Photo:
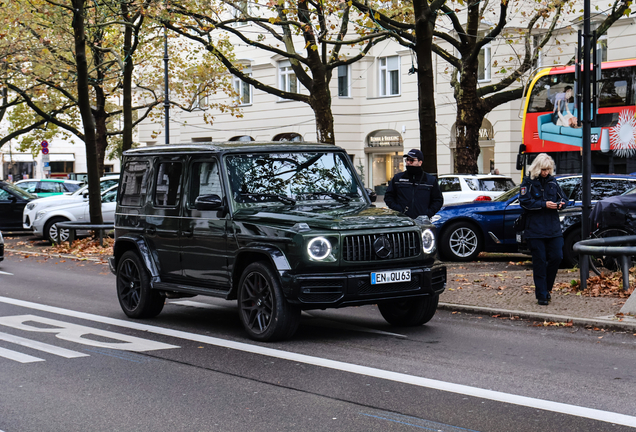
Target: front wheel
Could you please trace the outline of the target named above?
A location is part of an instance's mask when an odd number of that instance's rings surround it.
[[[123,254],[118,263],[116,277],[117,294],[120,305],[125,314],[129,317],[134,318],[151,318],[157,316],[162,310],[166,299],[157,291],[150,288],[150,278],[137,253],[133,251],[128,251]]]
[[[435,313],[438,305],[439,297],[437,294],[425,297],[417,299],[410,299],[387,302],[378,304],[378,307],[383,318],[391,325],[403,327],[419,326],[424,324],[431,320]]]
[[[59,244],[65,241],[69,241],[70,230],[66,229],[58,228],[56,224],[59,222],[68,222],[68,219],[61,217],[54,217],[45,224],[43,233],[50,242],[55,244]]]
[[[238,302],[240,319],[249,337],[259,341],[273,341],[287,339],[293,336],[299,326],[301,309],[287,302],[283,294],[280,282],[268,264],[261,262],[256,262],[247,266],[243,272],[239,283]]]
[[[481,239],[479,234],[473,225],[465,222],[456,222],[443,231],[440,242],[440,253],[444,259],[455,261],[471,261],[475,260],[483,248]]]

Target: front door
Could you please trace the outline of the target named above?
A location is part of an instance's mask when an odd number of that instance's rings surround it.
[[[0,188],[0,229],[9,230],[22,229],[22,216],[24,207],[26,203],[25,201],[6,190]]]
[[[182,256],[183,274],[190,284],[225,291],[230,290],[230,283],[227,254],[227,221],[224,210],[196,210],[195,201],[198,196],[208,195],[216,195],[223,200],[225,196],[222,184],[218,160],[209,156],[198,156],[192,158],[189,163],[188,175],[181,228],[180,236]]]

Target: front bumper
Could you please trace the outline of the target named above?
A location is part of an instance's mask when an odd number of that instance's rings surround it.
[[[328,274],[311,274],[293,275],[285,274],[281,275],[284,289],[288,299],[292,303],[299,304],[304,309],[329,308],[368,304],[373,304],[388,300],[438,295],[444,291],[446,284],[446,267],[442,265],[436,265],[432,267],[411,267],[411,281],[406,282],[371,285],[371,270]],[[372,271],[395,270],[379,268]]]

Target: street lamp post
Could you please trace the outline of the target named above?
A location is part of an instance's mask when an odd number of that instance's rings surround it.
[[[164,25],[164,108],[165,116],[164,114],[165,128],[165,144],[169,144],[170,140],[169,133],[169,112],[170,108],[169,95],[168,65],[169,60],[168,53],[168,42],[167,29]]]

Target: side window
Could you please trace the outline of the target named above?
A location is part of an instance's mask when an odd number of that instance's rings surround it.
[[[212,160],[210,161],[194,162],[191,169],[190,188],[188,197],[188,204],[190,208],[194,208],[194,203],[197,197],[203,195],[217,195],[220,197],[224,197],[219,170],[218,161]]]
[[[117,189],[113,189],[113,190],[107,192],[103,195],[102,196],[102,203],[111,203],[116,201],[117,195]]]
[[[627,180],[607,179],[592,179],[591,200],[600,200],[609,197],[619,195],[631,189],[634,184],[633,182]]]
[[[477,179],[470,178],[466,178],[464,179],[470,190],[474,191],[478,191],[479,189],[479,183]]]
[[[122,175],[121,195],[120,204],[126,206],[140,207],[144,204],[147,191],[148,183],[149,163],[134,161],[127,164]]]
[[[441,192],[452,192],[461,191],[461,187],[460,183],[459,178],[455,177],[446,177],[439,180],[439,184]]]
[[[23,183],[20,183],[18,186],[22,189],[30,193],[35,193],[37,188],[38,182],[27,182]]]
[[[63,192],[61,189],[61,184],[56,182],[39,182],[36,191],[38,193],[56,193]]]
[[[0,201],[8,201],[10,196],[9,192],[5,191],[4,189],[0,189]]]
[[[156,185],[154,199],[154,205],[161,207],[175,207],[178,203],[181,190],[181,184],[182,162],[163,162],[158,165],[156,181]]]
[[[117,185],[119,181],[115,180],[103,180],[100,184],[100,191],[103,192],[113,186]]]
[[[557,180],[559,185],[564,193],[566,198],[569,200],[573,199],[579,200],[581,199],[580,194],[580,188],[578,188],[580,181],[580,177],[569,177]],[[577,197],[573,196],[576,190],[578,192]]]

